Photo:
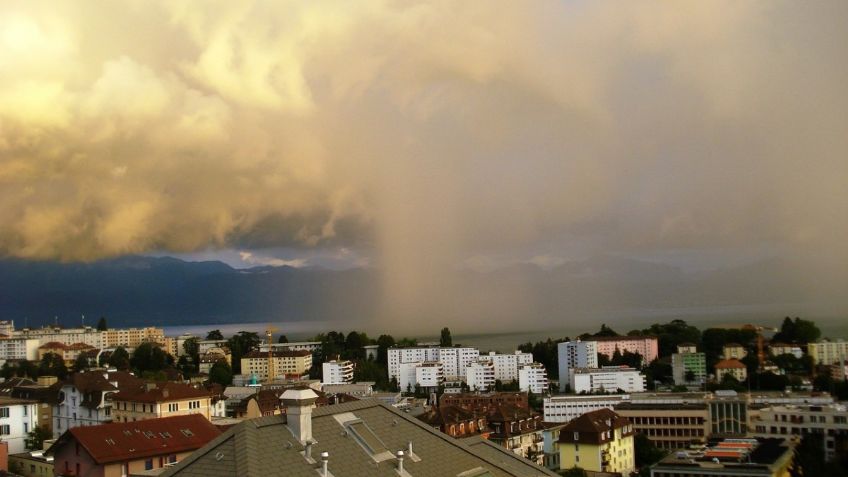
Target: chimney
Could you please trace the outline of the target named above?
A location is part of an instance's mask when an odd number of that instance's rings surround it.
[[[312,432],[311,427],[312,421],[311,414],[313,405],[319,396],[312,389],[306,389],[290,389],[285,391],[280,398],[286,410],[286,425],[295,438],[303,444],[312,439]]]
[[[153,390],[156,389],[156,383],[154,382],[148,382],[146,383],[145,384],[145,391],[149,391],[148,392]]]
[[[329,452],[325,451],[321,453],[321,476],[324,477],[328,477],[329,475],[328,466],[329,456]]]
[[[397,460],[397,473],[403,475],[404,471],[403,463],[404,459],[404,451],[402,450],[398,450],[396,454]]]

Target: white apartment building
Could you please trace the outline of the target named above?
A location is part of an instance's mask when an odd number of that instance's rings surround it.
[[[798,359],[802,358],[804,353],[801,347],[797,345],[781,343],[771,343],[768,348],[770,354],[774,356],[778,356],[786,354],[789,354],[793,356]]]
[[[349,384],[353,382],[354,366],[353,362],[346,360],[334,360],[322,363],[322,385]]]
[[[576,393],[613,392],[620,390],[627,393],[645,392],[645,377],[634,368],[614,366],[606,366],[601,368],[576,368],[571,371],[570,384],[572,391]]]
[[[13,454],[25,452],[25,443],[29,433],[33,428],[37,426],[38,414],[37,408],[38,401],[1,396],[0,399],[0,440],[8,444],[8,453]]]
[[[405,363],[400,365],[400,371],[398,381],[399,387],[402,392],[414,390],[417,384],[420,388],[427,389],[438,388],[445,380],[444,367],[442,363],[435,361],[429,362]]]
[[[12,336],[14,329],[14,320],[0,320],[0,335]]]
[[[276,351],[308,351],[312,353],[316,353],[321,349],[322,343],[320,342],[291,342],[287,343],[271,343],[270,348]],[[261,343],[259,350],[267,352],[269,348],[269,343]]]
[[[97,348],[122,347],[137,347],[142,343],[147,342],[164,343],[164,333],[162,329],[153,327],[120,329],[112,329],[104,331],[99,331],[93,327],[65,328],[48,326],[40,328],[15,330],[12,335],[14,337],[39,339],[39,345],[56,342],[66,345],[81,343]]]
[[[519,376],[519,368],[524,365],[533,363],[533,358],[532,353],[521,352],[517,350],[510,354],[502,354],[491,352],[484,358],[491,360],[494,366],[495,374],[495,379],[506,383],[518,380]]]
[[[570,377],[571,369],[576,368],[595,368],[598,366],[597,355],[597,343],[593,341],[582,341],[578,340],[559,343],[557,347],[558,355],[559,387],[559,392],[565,392],[566,388],[570,382]]]
[[[98,425],[112,421],[112,396],[120,390],[141,385],[143,381],[128,373],[119,371],[101,372],[93,371],[72,374],[68,381],[64,382],[59,390],[57,403],[53,405],[53,435],[56,439],[71,427]]]
[[[595,411],[599,409],[608,409],[613,410],[620,403],[631,398],[626,394],[618,395],[567,395],[548,397],[543,400],[543,408],[544,422],[566,423],[588,412]]]
[[[824,439],[826,459],[830,460],[834,458],[837,452],[836,440],[848,438],[848,410],[844,404],[831,404],[829,405],[794,405],[774,406],[760,409],[758,415],[753,418],[751,427],[755,437],[775,437],[787,439],[799,439],[806,434],[820,434]]]
[[[471,391],[486,391],[495,386],[495,368],[493,362],[487,359],[482,358],[477,361],[470,363],[466,368],[465,382]]]
[[[518,377],[519,387],[521,391],[530,392],[537,394],[541,394],[547,392],[549,383],[545,367],[539,363],[529,363],[521,366],[518,371]]]
[[[476,361],[480,356],[479,350],[471,347],[449,347],[427,346],[419,346],[415,347],[388,348],[388,379],[396,378],[400,381],[400,371],[401,365],[406,363],[437,362],[442,363],[444,375],[448,377],[463,377],[465,373],[465,368],[472,362]]]
[[[185,333],[173,339],[175,342],[176,352],[176,356],[183,356],[186,354],[184,346],[186,341],[193,339],[198,339],[197,337],[191,334]]]
[[[35,338],[17,337],[2,337],[9,335],[0,336],[0,365],[8,360],[28,360],[33,361],[38,359],[38,349],[41,341]]]
[[[828,341],[827,340],[814,343],[808,343],[807,348],[807,354],[811,356],[816,365],[821,364],[828,365],[843,362],[848,358],[848,342],[842,340],[834,341]]]

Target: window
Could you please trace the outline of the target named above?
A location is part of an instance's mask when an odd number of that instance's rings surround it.
[[[0,408],[0,418],[6,418],[10,417],[10,411],[8,407],[2,407],[4,408]]]
[[[182,433],[187,437],[192,437],[194,436],[193,432],[189,429],[181,429],[181,433]]]
[[[10,435],[10,426],[8,425],[0,425],[0,435]]]
[[[145,470],[152,470],[153,468],[153,460],[151,459],[147,459],[144,464],[145,466]]]

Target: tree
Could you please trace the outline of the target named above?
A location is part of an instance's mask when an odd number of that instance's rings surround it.
[[[210,331],[207,333],[206,340],[224,340],[224,337],[222,333],[219,329],[215,329],[215,330]]]
[[[646,435],[637,432],[634,437],[634,454],[636,467],[639,468],[652,465],[662,459],[667,454],[656,446]]]
[[[105,316],[101,316],[97,324],[97,330],[100,331],[107,331],[108,329],[107,321]]]
[[[579,466],[575,466],[562,472],[561,471],[561,475],[567,477],[587,477],[587,472]]]
[[[278,339],[278,343],[289,343],[289,340],[287,336],[281,334]]]
[[[232,358],[232,369],[234,374],[241,374],[241,357],[257,348],[262,341],[256,332],[240,331],[228,340],[228,345],[230,349]]]
[[[702,335],[699,329],[686,323],[684,320],[675,319],[667,323],[662,324],[656,323],[643,331],[643,334],[652,335],[658,337],[658,351],[660,356],[669,356],[677,351],[677,345],[688,342],[697,343],[701,340]]]
[[[452,338],[451,333],[448,327],[444,327],[441,331],[440,342],[440,346],[445,347],[449,347],[453,346]]]
[[[211,366],[209,373],[209,381],[225,386],[229,386],[232,382],[233,374],[232,370],[228,363],[224,360],[219,360]]]
[[[50,375],[55,376],[61,380],[66,378],[69,373],[62,357],[55,353],[46,353],[42,358],[38,370],[39,375]]]
[[[772,341],[775,342],[805,344],[811,342],[815,342],[821,336],[821,332],[814,322],[809,320],[804,320],[797,317],[793,321],[790,317],[785,317],[782,323],[780,331],[774,335]]]
[[[387,350],[395,345],[395,340],[391,335],[387,335],[383,334],[378,337],[377,341],[378,349],[377,358],[377,362],[384,366],[387,366]]]
[[[44,426],[35,426],[28,434],[25,444],[28,450],[42,450],[44,441],[52,438],[52,433]]]
[[[599,337],[604,337],[619,336],[617,332],[616,332],[605,324],[602,324],[600,330],[592,336]]]
[[[684,374],[685,382],[690,383],[694,382],[696,377],[695,372],[691,370],[687,370]]]
[[[79,372],[89,368],[90,364],[89,359],[85,355],[81,353],[77,357],[71,369],[75,372]]]
[[[823,437],[817,434],[805,434],[801,440],[800,444],[795,447],[793,461],[789,470],[792,477],[804,477],[828,475],[825,471],[825,457]]]
[[[163,370],[167,365],[167,355],[160,347],[156,346],[149,342],[145,342],[138,346],[133,353],[130,364],[140,374],[147,372],[157,372]]]
[[[351,331],[346,337],[345,341],[343,357],[347,359],[352,359],[354,360],[363,359],[365,355],[363,347],[368,344],[368,339],[366,333],[359,333],[355,331]]]
[[[128,353],[125,348],[121,347],[117,347],[110,355],[107,361],[108,365],[119,370],[127,370],[130,366],[130,357]]]

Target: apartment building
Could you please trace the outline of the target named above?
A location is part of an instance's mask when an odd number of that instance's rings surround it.
[[[270,349],[275,351],[308,351],[314,354],[320,351],[323,343],[316,341],[310,341],[308,342],[299,342],[277,343],[270,343]],[[269,344],[267,343],[261,343],[258,350],[266,352],[269,350]]]
[[[521,456],[538,465],[543,464],[544,454],[543,426],[541,415],[527,407],[518,406],[510,404],[500,404],[488,408],[486,415],[487,421],[491,431],[487,436],[490,441],[503,447],[513,453]]]
[[[619,394],[617,395],[567,395],[546,397],[543,401],[543,413],[545,422],[554,423],[566,423],[584,414],[602,409],[606,409],[613,410],[621,402],[630,398],[628,394]]]
[[[828,405],[798,405],[774,406],[760,409],[758,415],[752,419],[751,432],[758,437],[771,437],[798,440],[806,434],[817,434],[823,436],[826,459],[831,460],[840,452],[845,452],[837,448],[837,443],[845,441],[848,437],[848,410],[844,404],[832,404]]]
[[[100,331],[92,327],[65,328],[50,326],[40,328],[15,330],[11,337],[38,339],[40,346],[52,342],[57,342],[66,345],[72,345],[78,343],[82,343],[95,348],[129,347],[134,348],[145,342],[164,343],[164,333],[162,329],[153,327],[120,329],[112,329],[104,331]]]
[[[417,346],[415,347],[394,347],[388,349],[388,376],[390,380],[394,378],[400,380],[401,365],[407,363],[436,362],[442,363],[444,375],[448,378],[463,377],[465,373],[465,368],[472,362],[476,361],[480,356],[479,349],[468,347]]]
[[[578,393],[616,392],[617,391],[631,393],[645,391],[645,377],[636,369],[624,366],[606,366],[599,368],[576,368],[572,370],[569,384],[573,392]]]
[[[81,426],[91,426],[113,421],[113,397],[119,390],[139,386],[144,382],[129,373],[118,371],[101,372],[97,371],[73,373],[67,380],[53,385],[56,392],[56,403],[53,407],[53,437],[58,437],[69,429]]]
[[[703,385],[706,381],[707,376],[706,363],[706,357],[705,353],[696,351],[695,345],[691,344],[678,345],[678,352],[672,355],[672,366],[674,385]]]
[[[163,329],[154,327],[146,327],[142,328],[111,329],[100,332],[102,337],[100,347],[118,347],[118,346],[135,348],[143,343],[147,342],[163,344],[165,340]]]
[[[518,380],[518,376],[519,368],[524,365],[531,364],[533,361],[532,353],[526,353],[517,350],[510,354],[504,354],[491,352],[483,357],[493,363],[495,372],[495,379],[506,383]]]
[[[744,346],[738,343],[728,343],[723,346],[723,350],[722,357],[726,360],[741,360],[747,356],[747,351]]]
[[[0,334],[0,365],[9,360],[28,360],[33,361],[38,359],[38,348],[41,342],[36,338],[18,337],[14,337],[8,334]]]
[[[349,384],[353,382],[354,376],[354,363],[348,360],[333,360],[322,363],[322,384],[326,385],[341,384]]]
[[[549,383],[545,367],[539,363],[531,363],[520,366],[518,373],[519,390],[526,392],[531,392],[535,394],[542,394],[547,392]]]
[[[802,358],[804,354],[802,348],[798,345],[789,344],[783,343],[770,343],[768,349],[769,353],[773,356],[778,356],[788,354],[793,356],[798,359]]]
[[[559,436],[560,468],[564,470],[574,467],[579,467],[587,471],[598,472],[617,473],[621,475],[628,475],[635,470],[634,435],[633,427],[627,418],[607,409],[600,409],[583,415],[571,421],[562,428]]]
[[[432,362],[404,363],[400,365],[400,372],[398,380],[399,387],[401,391],[407,391],[414,390],[416,386],[425,389],[437,389],[445,380],[445,375],[443,363],[436,361]]]
[[[192,414],[200,414],[207,419],[211,419],[211,393],[204,389],[199,389],[186,384],[170,382],[148,383],[142,385],[123,389],[112,396],[113,405],[112,414],[114,422],[128,422],[151,419]]]
[[[716,378],[719,382],[726,375],[730,375],[738,381],[745,381],[747,378],[747,366],[737,359],[725,359],[715,364]]]
[[[594,337],[590,339],[596,342],[597,352],[606,356],[611,359],[617,350],[621,353],[627,351],[631,353],[637,353],[642,356],[643,364],[647,364],[658,358],[658,339],[653,336],[616,336],[612,337]]]
[[[713,442],[706,449],[694,451],[682,450],[672,453],[650,468],[651,477],[776,477],[788,477],[793,455],[793,447],[781,439],[760,439],[726,439]]]
[[[59,342],[49,342],[38,347],[38,360],[42,359],[46,354],[54,354],[61,357],[67,367],[71,367],[80,355],[86,355],[90,357],[96,357],[98,350],[99,349],[84,343],[76,343],[67,345]]]
[[[311,367],[313,362],[312,352],[307,351],[273,351],[271,354],[271,360],[273,367],[274,378],[294,377],[298,377],[307,373]],[[243,374],[254,375],[260,380],[267,380],[269,377],[269,352],[254,351],[244,355],[241,359],[241,369]]]
[[[570,378],[571,370],[575,368],[597,368],[598,364],[597,357],[597,343],[593,341],[582,341],[578,340],[558,343],[557,348],[558,354],[559,392],[565,392],[570,382]]]
[[[439,405],[454,405],[473,410],[489,409],[502,404],[508,404],[520,407],[528,407],[528,394],[519,392],[494,392],[490,393],[471,393],[444,395],[440,398]]]
[[[495,368],[493,362],[484,358],[482,358],[477,361],[470,363],[465,369],[465,382],[470,390],[475,391],[487,391],[493,388],[495,384]]]
[[[9,455],[26,451],[26,441],[28,434],[37,426],[38,420],[38,402],[34,400],[22,399],[5,396],[0,396],[0,441],[7,443]]]
[[[174,465],[220,435],[221,431],[207,420],[197,414],[123,423],[114,423],[82,428],[74,428],[63,434],[46,453],[54,459],[55,475],[118,477],[141,474]]]
[[[823,340],[815,343],[808,343],[807,348],[807,354],[810,355],[816,365],[820,364],[825,365],[836,364],[848,360],[848,342],[842,340],[834,341]]]

